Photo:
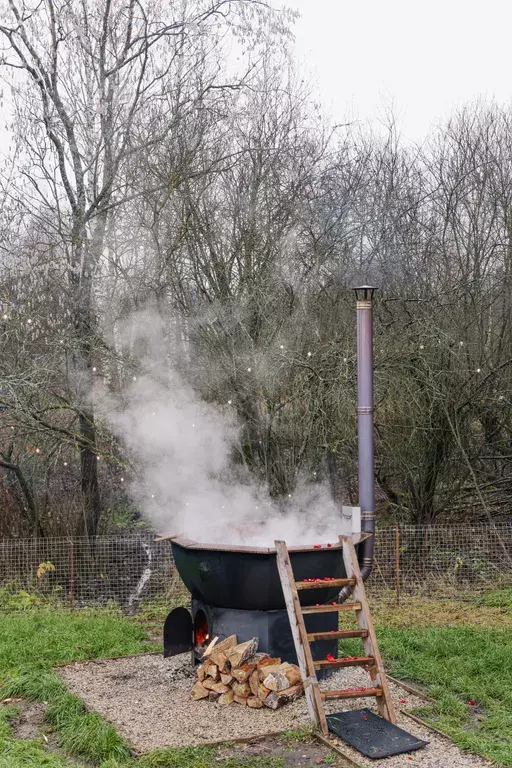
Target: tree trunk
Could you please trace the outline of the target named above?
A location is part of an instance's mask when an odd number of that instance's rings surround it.
[[[37,504],[29,484],[22,471],[19,465],[13,463],[9,460],[0,457],[0,466],[13,472],[17,480],[23,495],[25,501],[27,514],[32,531],[34,536],[44,537],[44,533],[40,523]]]
[[[76,252],[83,254],[83,259],[75,261],[75,265],[81,261],[80,274],[75,269],[71,275],[72,291],[71,295],[75,302],[72,310],[75,335],[75,347],[73,357],[73,370],[79,414],[79,426],[81,469],[81,488],[84,507],[83,526],[85,535],[93,536],[97,534],[101,511],[101,503],[98,476],[98,469],[96,431],[94,416],[93,389],[93,340],[95,336],[96,320],[93,309],[93,277],[94,259],[90,245],[84,238]]]
[[[81,413],[79,417],[80,435],[85,444],[81,446],[80,452],[81,464],[81,488],[84,506],[84,526],[86,535],[95,536],[98,530],[101,512],[101,504],[98,474],[96,444],[96,437],[94,421],[94,414],[92,409]]]
[[[328,450],[326,459],[329,484],[331,493],[331,497],[336,506],[341,510],[345,495],[344,490],[342,466],[341,458],[336,450]]]

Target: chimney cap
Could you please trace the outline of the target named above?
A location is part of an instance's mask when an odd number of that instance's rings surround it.
[[[376,287],[368,285],[361,285],[353,287],[353,291],[355,292],[357,300],[372,300],[374,292],[378,289]]]

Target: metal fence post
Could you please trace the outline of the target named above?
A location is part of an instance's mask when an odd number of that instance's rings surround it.
[[[69,577],[68,592],[68,600],[72,606],[74,602],[74,583],[75,579],[74,566],[74,550],[73,541],[68,540],[68,573]]]
[[[401,602],[400,601],[400,537],[399,528],[397,525],[395,528],[395,572],[396,594],[397,603]]]

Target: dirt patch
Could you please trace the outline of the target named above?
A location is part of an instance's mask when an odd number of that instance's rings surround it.
[[[316,740],[300,742],[273,737],[254,743],[220,748],[218,752],[218,758],[236,758],[241,759],[250,757],[273,758],[281,758],[284,768],[291,768],[297,766],[304,768],[318,768],[318,766],[342,766],[342,760],[336,756],[334,752],[330,751]]]
[[[44,720],[46,705],[37,701],[33,702],[18,698],[13,699],[7,699],[1,702],[0,706],[15,706],[19,713],[10,722],[13,738],[21,740],[42,739],[46,749],[49,753],[58,755],[65,759],[69,759],[60,746],[59,741],[51,726]],[[74,758],[73,765],[81,766],[86,764]]]
[[[45,705],[40,702],[18,701],[15,704],[19,711],[19,715],[10,722],[14,737],[18,739],[35,739],[41,737],[44,723]]]

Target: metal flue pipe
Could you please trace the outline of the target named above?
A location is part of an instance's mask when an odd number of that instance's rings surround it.
[[[363,580],[367,579],[372,571],[374,555],[375,511],[374,465],[373,384],[373,323],[372,302],[375,288],[367,285],[355,287],[357,316],[357,412],[358,434],[358,470],[359,504],[361,511],[361,531],[372,535],[362,543],[359,549],[359,561]],[[342,588],[339,597],[342,601],[348,597],[352,590],[348,588]]]
[[[357,377],[358,399],[357,410],[358,432],[358,469],[359,503],[361,510],[361,532],[373,534],[360,547],[360,562],[363,579],[368,578],[373,567],[375,522],[374,454],[373,383],[373,322],[372,301],[375,288],[365,285],[354,289],[356,294],[357,304]]]

